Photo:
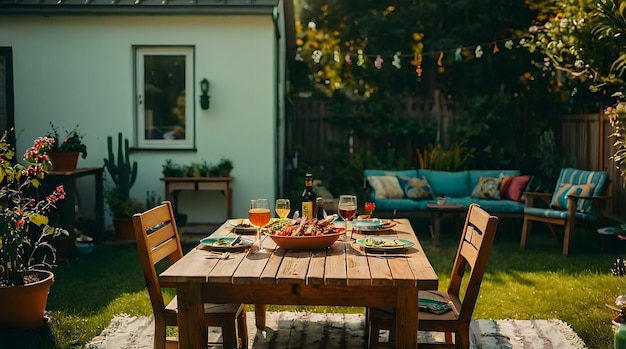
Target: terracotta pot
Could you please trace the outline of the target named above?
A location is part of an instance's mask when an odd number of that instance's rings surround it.
[[[70,171],[75,170],[77,166],[78,158],[80,154],[78,151],[69,151],[65,152],[49,152],[48,155],[50,156],[53,166],[53,171]]]
[[[38,275],[41,280],[21,286],[5,287],[0,287],[0,318],[0,326],[4,326],[15,329],[30,329],[38,327],[44,324],[44,315],[49,291],[51,286],[54,282],[54,274],[50,271],[36,270],[32,272]]]
[[[134,230],[133,223],[131,218],[127,218],[113,217],[113,221],[116,233],[118,239],[124,241],[135,241],[135,235]]]

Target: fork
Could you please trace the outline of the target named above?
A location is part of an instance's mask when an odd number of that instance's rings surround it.
[[[229,258],[231,253],[227,251],[227,252],[220,253],[218,252],[212,252],[204,258],[209,259],[227,259]]]

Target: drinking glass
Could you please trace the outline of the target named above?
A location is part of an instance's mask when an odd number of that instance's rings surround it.
[[[357,197],[354,195],[340,195],[338,206],[338,211],[339,215],[345,223],[345,225],[343,241],[348,241],[347,233],[348,229],[348,221],[356,214],[357,208]]]
[[[275,211],[279,218],[284,218],[288,216],[290,212],[290,200],[288,199],[276,199],[275,207]]]
[[[269,204],[267,199],[251,199],[250,202],[250,208],[248,213],[248,217],[251,224],[256,227],[257,231],[257,239],[259,243],[259,248],[253,253],[264,253],[268,251],[263,248],[262,244],[261,233],[261,228],[269,223],[270,219],[270,213]]]

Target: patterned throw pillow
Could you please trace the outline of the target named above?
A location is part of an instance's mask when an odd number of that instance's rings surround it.
[[[576,185],[567,183],[563,183],[554,193],[550,205],[551,208],[565,210],[567,209],[567,195],[574,194],[580,196],[590,196],[596,184],[584,184]],[[588,213],[592,210],[592,205],[590,200],[579,199],[577,204],[576,211],[583,213]]]
[[[376,198],[385,198],[389,199],[394,198],[404,198],[404,192],[402,189],[396,176],[368,176],[367,179],[371,187],[374,189]]]
[[[499,178],[491,177],[479,177],[478,183],[472,192],[471,197],[486,199],[493,199],[495,200],[500,199],[500,193],[499,189],[501,180]]]
[[[428,199],[432,198],[434,196],[431,187],[426,178],[422,177],[417,178],[413,177],[398,176],[398,179],[406,197],[413,200]]]

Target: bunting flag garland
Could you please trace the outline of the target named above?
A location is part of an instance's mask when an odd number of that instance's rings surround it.
[[[525,40],[525,36],[521,36],[496,41],[466,46],[460,46],[455,49],[447,50],[424,52],[420,54],[404,54],[399,51],[392,55],[392,61],[391,65],[397,69],[402,67],[401,59],[411,57],[410,64],[416,66],[415,70],[418,76],[421,76],[423,70],[422,65],[423,57],[431,57],[436,60],[436,65],[440,71],[444,71],[444,57],[449,53],[455,62],[461,62],[468,58],[472,57],[479,59],[483,57],[485,53],[482,47],[492,47],[491,52],[494,55],[500,53],[500,43],[506,50],[512,50],[517,40],[519,44]],[[379,70],[383,69],[385,58],[385,54],[366,54],[363,49],[358,49],[356,55],[352,52],[346,52],[343,56],[343,62],[349,66],[353,63],[352,58],[356,57],[356,65],[360,67],[365,67],[366,63],[370,57],[374,67]],[[317,64],[322,63],[322,59],[325,55],[323,51],[317,49],[312,52],[311,57],[312,61]],[[332,57],[332,62],[341,63],[341,57],[342,53],[338,50],[326,53],[327,57]],[[302,54],[302,47],[298,47],[294,59],[297,61],[304,61]],[[414,46],[414,52],[417,52]]]
[[[402,68],[401,67],[400,59],[401,53],[399,50],[398,52],[396,52],[393,58],[393,60],[392,65],[398,69]]]

